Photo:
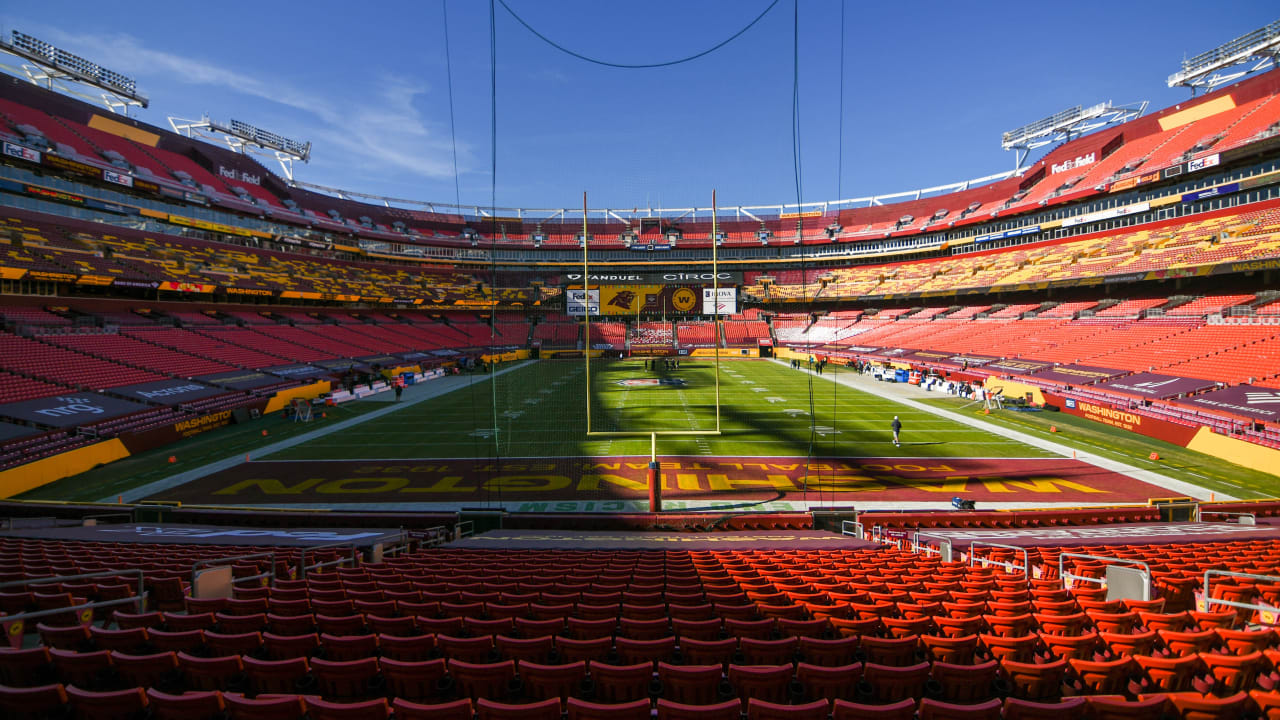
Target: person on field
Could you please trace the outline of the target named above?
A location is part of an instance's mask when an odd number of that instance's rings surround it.
[[[891,424],[894,447],[900,447],[900,433],[902,426],[898,416],[895,415]]]

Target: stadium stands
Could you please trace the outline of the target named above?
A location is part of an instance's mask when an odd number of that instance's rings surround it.
[[[581,712],[689,713],[702,718],[720,705],[731,719],[766,708],[772,717],[855,717],[853,708],[868,707],[880,718],[892,703],[923,718],[1010,715],[1036,707],[1054,712],[1100,703],[1222,708],[1271,703],[1275,633],[1246,627],[1241,613],[1198,610],[1191,592],[1206,567],[1274,574],[1275,539],[1181,544],[1176,559],[1161,545],[1115,542],[1090,549],[1150,565],[1157,594],[1150,600],[1107,601],[1089,583],[1065,587],[1057,574],[1059,554],[1078,547],[1029,546],[1037,577],[991,565],[973,566],[887,546],[842,550],[743,550],[671,551],[422,549],[377,562],[321,569],[288,580],[301,552],[289,547],[141,544],[2,538],[0,542],[0,578],[28,585],[3,597],[9,614],[90,601],[122,600],[87,627],[53,615],[24,629],[37,644],[0,651],[0,704],[10,715],[109,707],[190,713],[198,707],[259,707],[277,718],[288,703],[349,714],[373,707],[471,719],[474,708],[511,708],[522,717]],[[187,595],[192,562],[234,557],[238,582],[232,597],[202,600]],[[1274,587],[1224,582],[1215,597],[1276,603]],[[154,610],[133,607],[137,579],[121,573],[123,567],[141,569]],[[51,570],[57,574],[105,573],[88,581],[49,586],[36,579]],[[1078,556],[1066,563],[1074,574],[1100,579],[1104,564]],[[339,549],[308,551],[308,560],[336,560]],[[1000,564],[1014,556],[994,547],[988,557]],[[248,577],[274,571],[267,586]],[[469,637],[444,631],[471,626]],[[708,631],[724,640],[694,639]]]

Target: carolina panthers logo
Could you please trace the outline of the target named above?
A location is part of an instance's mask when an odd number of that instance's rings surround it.
[[[630,310],[634,302],[635,294],[633,291],[618,291],[608,303],[608,307],[616,307],[625,310]]]

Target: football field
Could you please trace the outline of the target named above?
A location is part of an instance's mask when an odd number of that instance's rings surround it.
[[[717,370],[714,360],[684,358],[677,367],[634,360],[592,361],[534,361],[489,377],[477,376],[453,392],[395,406],[303,441],[153,492],[149,500],[218,505],[440,510],[497,505],[516,511],[634,511],[647,509],[650,432],[717,430]],[[870,508],[946,507],[956,495],[985,505],[1011,508],[1140,502],[1169,494],[1169,490],[917,407],[863,392],[778,362],[734,360],[719,364],[719,434],[656,437],[664,508],[754,511],[797,510],[819,505],[852,504]],[[903,422],[901,446],[894,446],[890,424],[895,415]],[[588,414],[592,431],[636,436],[588,436]]]
[[[497,377],[494,383],[478,382],[452,394],[369,421],[347,431],[287,449],[263,459],[461,458],[649,455],[650,438],[587,438],[587,415],[589,402],[592,431],[636,432],[716,430],[716,367],[712,359],[681,359],[679,369],[646,370],[642,360],[592,361],[590,393],[586,393],[586,363],[563,360],[533,362]],[[872,457],[1051,457],[1048,453],[892,401],[830,383],[775,362],[734,360],[720,362],[720,436],[659,437],[659,454],[689,456],[799,456],[818,455]],[[902,448],[893,446],[889,425],[896,414],[904,425]]]

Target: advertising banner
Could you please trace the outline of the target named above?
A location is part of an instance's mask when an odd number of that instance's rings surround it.
[[[274,375],[290,378],[308,378],[328,374],[328,372],[324,369],[305,364],[296,364],[294,365],[289,365],[266,368],[265,371]]]
[[[0,416],[26,421],[59,428],[71,427],[93,423],[148,409],[145,405],[90,392],[79,392],[0,405]]]
[[[1275,423],[1280,421],[1280,390],[1249,385],[1239,385],[1183,399],[1175,402],[1201,409],[1228,413],[1261,421]]]
[[[1087,385],[1125,375],[1128,371],[1123,370],[1077,365],[1059,365],[1050,369],[1037,372],[1032,375],[1038,380],[1044,380],[1071,385]]]
[[[1053,363],[1038,361],[1014,359],[994,360],[984,365],[984,369],[992,370],[1003,373],[1022,375],[1027,375],[1045,370],[1053,367]]]
[[[173,406],[201,398],[224,394],[225,390],[193,381],[183,380],[165,380],[116,388],[111,392],[124,395],[133,400],[158,403]]]
[[[172,424],[133,433],[121,434],[120,439],[131,453],[136,453],[162,446],[215,429],[227,426],[235,422],[235,411],[227,409],[185,419]],[[255,408],[260,412],[265,408],[268,399],[262,398]]]
[[[159,288],[161,290],[172,291],[186,293],[212,293],[217,289],[216,285],[196,283],[165,281],[160,283]]]
[[[592,285],[628,284],[651,285],[684,284],[712,284],[717,281],[721,285],[738,285],[742,283],[742,272],[720,271],[716,273],[694,269],[687,271],[650,272],[646,271],[622,272],[591,272],[587,281]],[[581,290],[584,275],[580,272],[571,272],[562,274],[562,280],[567,288],[576,284]]]
[[[279,377],[258,372],[245,370],[241,371],[228,372],[202,376],[194,378],[199,381],[237,390],[245,390],[275,384],[281,382]]]
[[[707,315],[731,315],[737,313],[737,287],[706,288],[705,286],[702,290],[702,314]]]
[[[5,141],[3,144],[3,151],[5,156],[24,160],[35,163],[39,163],[41,159],[41,153],[36,150]]]
[[[600,310],[598,314],[609,315],[635,315],[648,305],[652,295],[656,295],[661,288],[657,286],[647,285],[609,285],[598,288]]]
[[[566,292],[566,313],[571,316],[584,316],[588,314],[595,316],[600,314],[600,289],[587,290],[568,288]]]
[[[1215,382],[1206,380],[1148,373],[1137,374],[1098,384],[1097,389],[1153,399],[1165,399],[1210,389],[1216,386]]]
[[[1110,407],[1096,402],[1064,397],[1049,393],[1044,393],[1045,402],[1060,408],[1065,413],[1168,442],[1185,447],[1199,430],[1199,426],[1189,426],[1171,422],[1158,418],[1141,415],[1126,409]]]
[[[699,286],[660,285],[650,284],[610,284],[588,289],[592,316],[635,316],[641,313],[671,315],[695,314],[705,310],[701,302],[702,294]],[[584,316],[587,305],[582,288],[569,288],[565,290],[567,313],[572,316]],[[722,297],[727,297],[732,288],[721,288]],[[722,313],[732,313],[736,310],[721,310]]]
[[[103,171],[103,179],[108,182],[128,187],[132,187],[134,183],[133,177],[127,173],[123,173],[105,169]]]

